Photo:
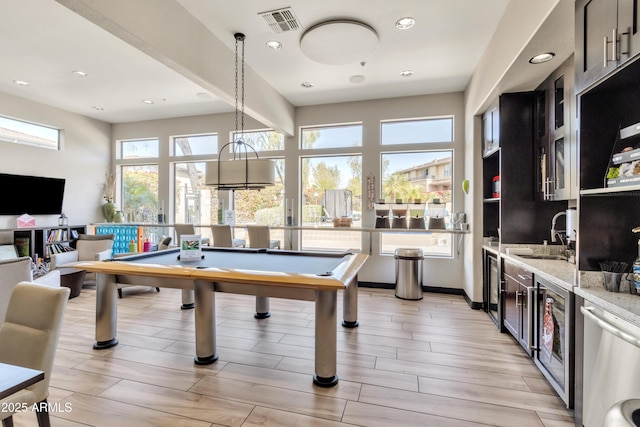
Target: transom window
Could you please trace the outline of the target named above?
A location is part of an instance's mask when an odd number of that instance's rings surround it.
[[[46,148],[55,150],[59,150],[60,146],[60,130],[50,127],[4,117],[0,117],[0,141],[33,146],[42,148]]]
[[[343,125],[301,128],[301,145],[302,149],[346,148],[351,147],[362,147],[362,124],[347,124]]]
[[[242,134],[234,132],[232,136],[234,141],[238,139],[241,136],[247,144],[251,145],[257,152],[272,151],[277,151],[284,150],[284,135],[272,130],[257,130],[253,131],[246,131]]]
[[[205,134],[203,135],[194,135],[176,136],[172,138],[173,142],[174,155],[177,157],[205,155],[213,155],[218,153],[218,138],[217,134]]]
[[[120,153],[119,159],[159,158],[159,139],[142,139],[140,140],[128,140],[120,141],[119,148]]]
[[[387,145],[433,143],[444,143],[453,142],[453,117],[443,117],[439,118],[434,118],[386,121],[381,122],[381,145]]]

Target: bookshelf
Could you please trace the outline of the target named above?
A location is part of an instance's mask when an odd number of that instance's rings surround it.
[[[57,253],[75,249],[75,243],[79,235],[86,233],[86,226],[82,225],[72,225],[70,226],[58,226],[8,229],[4,231],[12,231],[14,236],[14,242],[20,256],[29,256],[33,258],[36,255],[48,261],[52,253]]]

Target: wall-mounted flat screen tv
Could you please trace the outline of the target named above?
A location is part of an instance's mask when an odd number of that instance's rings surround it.
[[[21,215],[26,213],[30,215],[51,214],[61,214],[62,208],[65,184],[65,179],[33,176],[5,174],[0,173],[0,189],[3,195],[0,199],[0,215]]]

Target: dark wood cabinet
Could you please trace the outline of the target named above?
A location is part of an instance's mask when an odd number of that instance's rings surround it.
[[[501,243],[541,243],[544,239],[548,239],[552,216],[559,211],[566,209],[566,202],[543,202],[536,200],[534,193],[534,152],[535,106],[536,92],[503,93],[499,98],[498,107],[500,148],[483,158],[483,236],[499,238]],[[500,197],[493,197],[493,188],[494,178],[500,176]]]
[[[638,28],[639,13],[638,8],[638,0],[576,0],[575,52],[576,58],[576,90],[580,92],[616,69],[640,52],[640,35]]]
[[[573,93],[574,83],[574,76],[573,57],[571,57],[549,76],[535,91],[535,142],[534,155],[535,185],[534,189],[536,200],[542,201],[565,200],[577,199],[578,188],[577,181],[577,148],[576,125],[576,105]]]
[[[530,296],[533,291],[533,276],[531,272],[524,268],[503,259],[503,310],[504,314],[503,319],[504,328],[513,335],[518,342],[526,351],[530,352],[530,341],[532,337],[531,324],[530,325],[532,309]]]

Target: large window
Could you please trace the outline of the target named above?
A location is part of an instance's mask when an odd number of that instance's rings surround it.
[[[409,144],[432,143],[444,143],[453,141],[453,117],[445,117],[443,118],[435,118],[404,120],[390,121],[383,121],[381,124],[381,144],[386,145]]]
[[[450,221],[452,210],[452,178],[453,150],[438,150],[434,151],[388,153],[381,154],[381,174],[382,178],[381,193],[381,199],[401,210],[406,208],[409,216],[424,217],[426,227],[429,223],[429,218],[433,216],[441,219],[443,214],[445,227]],[[433,233],[427,236],[420,234],[381,233],[381,253],[393,253],[397,247],[420,248],[426,255],[447,256],[452,256],[452,244],[451,235],[444,233]]]
[[[277,151],[284,150],[284,135],[275,131],[267,130],[261,130],[259,131],[246,131],[242,134],[236,133],[233,134],[234,141],[241,137],[248,144],[257,152],[272,151]]]
[[[353,226],[360,226],[361,222],[362,202],[361,192],[362,184],[362,157],[358,155],[303,157],[300,165],[302,196],[301,225],[306,226],[333,226],[334,219],[350,218]],[[361,249],[361,233],[352,231],[345,227],[344,231],[328,233],[322,230],[302,231],[302,249]]]
[[[122,200],[122,210],[127,221],[139,223],[155,223],[157,220],[157,215],[160,210],[158,202],[158,165],[134,165],[132,166],[121,166]]]
[[[59,149],[60,135],[60,131],[51,127],[35,124],[4,117],[0,117],[0,141],[12,143],[28,145],[57,150]]]
[[[175,190],[174,207],[174,223],[208,224],[217,223],[218,219],[218,210],[217,191],[204,185],[205,166],[205,162],[178,162],[173,164],[174,170],[174,186]]]

